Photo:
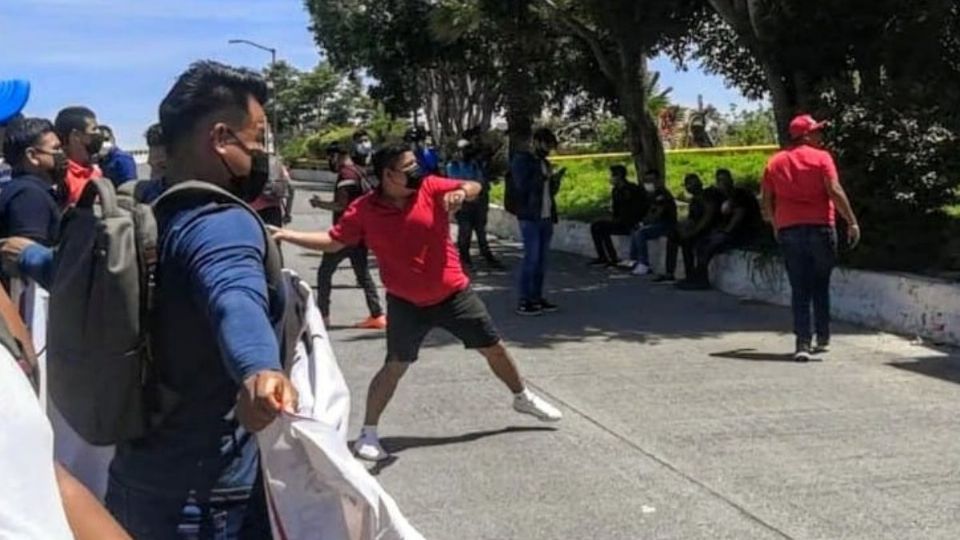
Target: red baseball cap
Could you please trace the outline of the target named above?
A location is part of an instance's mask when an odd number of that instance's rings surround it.
[[[818,122],[809,114],[797,115],[790,123],[789,128],[789,133],[792,139],[798,139],[820,130],[826,126],[828,122]]]

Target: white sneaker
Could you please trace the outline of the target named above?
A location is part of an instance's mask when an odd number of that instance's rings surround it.
[[[386,459],[390,456],[381,445],[377,435],[365,432],[361,432],[359,437],[354,444],[353,448],[354,452],[358,458],[368,461],[375,462],[381,461]]]
[[[555,422],[561,420],[563,416],[559,410],[538,396],[529,391],[523,393],[515,396],[513,407],[519,413],[532,415],[542,421],[549,422]]]
[[[648,266],[641,263],[637,263],[632,270],[632,274],[636,276],[644,276],[650,274],[650,269]]]

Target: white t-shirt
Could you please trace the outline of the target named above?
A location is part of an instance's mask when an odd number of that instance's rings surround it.
[[[544,189],[542,201],[541,216],[542,219],[548,220],[552,219],[552,213],[551,182],[552,176],[553,174],[552,167],[546,159],[541,159],[541,165],[543,174],[546,179],[544,183]]]
[[[23,540],[72,540],[55,476],[53,450],[53,432],[24,373],[8,350],[0,345],[0,394],[3,398],[3,409],[0,415],[0,538]]]

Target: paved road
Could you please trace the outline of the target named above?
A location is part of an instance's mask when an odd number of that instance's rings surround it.
[[[898,539],[960,539],[960,361],[950,355],[894,337],[839,324],[833,353],[826,362],[801,366],[785,360],[793,341],[781,331],[789,327],[789,311],[714,293],[681,293],[634,278],[586,269],[582,259],[557,255],[550,275],[551,299],[563,306],[561,314],[525,320],[513,315],[512,275],[479,273],[475,283],[514,350],[531,385],[555,401],[567,416],[555,429],[512,413],[509,395],[487,371],[483,361],[438,332],[404,381],[382,423],[381,434],[397,459],[374,470],[415,525],[430,539]],[[368,380],[381,363],[386,349],[382,335],[342,328],[333,331],[336,351],[354,396],[353,433],[359,427]],[[345,325],[365,316],[362,297],[346,265],[336,275],[333,325]],[[329,215],[308,210],[306,191],[300,190],[295,227],[316,229],[329,224]],[[320,258],[287,247],[290,265],[312,277]],[[506,260],[517,267],[516,246],[498,246]]]

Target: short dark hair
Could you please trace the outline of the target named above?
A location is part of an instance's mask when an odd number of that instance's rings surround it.
[[[205,116],[218,111],[230,112],[236,114],[238,118],[247,118],[249,97],[253,97],[259,104],[266,104],[268,97],[267,84],[261,75],[249,69],[233,67],[216,62],[207,60],[193,63],[178,79],[160,105],[159,115],[164,141],[167,146],[195,128]]]
[[[614,165],[610,167],[610,171],[611,175],[626,178],[628,173],[627,168],[623,165]]]
[[[536,141],[544,142],[551,145],[558,146],[558,140],[556,136],[551,129],[544,127],[536,130],[533,134],[533,139]]]
[[[408,145],[402,144],[390,144],[380,149],[373,154],[372,162],[376,178],[381,179],[385,170],[394,166],[399,158],[404,154],[411,151]]]
[[[22,118],[7,124],[3,144],[3,158],[14,169],[22,168],[27,149],[39,143],[45,134],[55,132],[54,126],[49,120],[38,118]]]
[[[145,138],[149,148],[166,146],[164,141],[162,128],[159,123],[154,123],[149,127],[145,133]]]
[[[99,131],[104,135],[106,139],[115,142],[116,140],[114,132],[110,126],[101,123],[98,127]]]
[[[80,106],[73,106],[62,109],[58,114],[54,122],[56,132],[62,143],[66,144],[70,134],[75,131],[85,132],[88,120],[96,120],[96,115],[92,110],[86,107]]]
[[[699,175],[695,173],[687,173],[684,178],[684,182],[691,180],[694,180],[698,182],[702,182],[702,181]]]
[[[732,172],[728,169],[724,168],[720,168],[716,170],[715,175],[716,176],[724,175],[728,177],[732,180],[733,178]]]
[[[660,172],[656,169],[648,169],[644,172],[644,176],[653,175],[657,177],[659,180],[661,177]]]
[[[361,128],[357,130],[353,133],[352,138],[353,141],[357,141],[364,137],[368,137],[369,139],[369,135],[366,130]]]

